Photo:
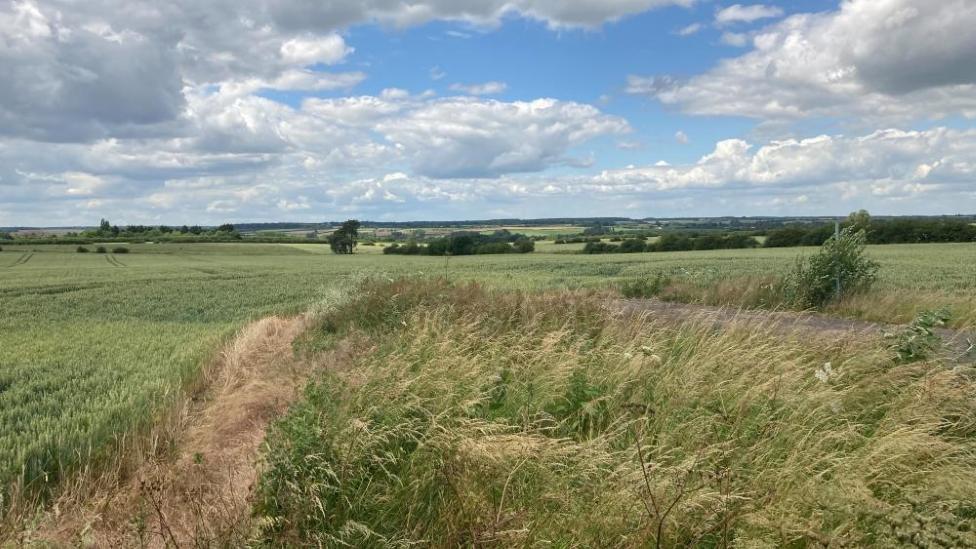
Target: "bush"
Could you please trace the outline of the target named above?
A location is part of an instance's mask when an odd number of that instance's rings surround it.
[[[98,253],[102,254],[107,253],[107,251],[106,247],[103,246],[99,246],[95,248],[95,253]]]
[[[502,242],[495,243],[491,243],[482,245],[475,249],[475,254],[481,255],[486,254],[504,254],[513,252],[512,246],[510,244]]]
[[[83,246],[79,246],[76,248],[76,252],[79,253],[88,253],[89,251],[89,249]]]
[[[673,251],[685,251],[693,249],[693,242],[689,237],[678,234],[666,234],[661,236],[655,245],[655,251],[660,251],[664,252]]]
[[[641,253],[647,251],[647,247],[645,243],[637,239],[628,239],[622,241],[619,251],[622,253]]]
[[[112,253],[117,254],[125,254],[129,253],[129,252],[128,248],[122,247],[116,247],[112,249]]]
[[[624,297],[631,298],[649,298],[658,296],[671,282],[671,279],[659,271],[654,277],[646,276],[625,282],[620,286],[619,291]]]
[[[535,242],[530,239],[518,239],[513,245],[515,253],[530,253],[535,251]]]
[[[620,246],[601,242],[589,242],[583,247],[582,253],[587,254],[597,254],[616,253],[620,251]]]
[[[793,270],[786,279],[787,299],[796,306],[803,308],[818,308],[846,294],[852,294],[866,290],[876,281],[879,265],[865,256],[866,234],[863,230],[855,232],[851,227],[842,231],[838,237],[832,237],[826,241],[820,251],[808,259],[799,258]]]

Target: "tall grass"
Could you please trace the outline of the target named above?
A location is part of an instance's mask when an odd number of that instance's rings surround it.
[[[812,345],[757,327],[717,331],[706,321],[664,326],[646,317],[620,317],[592,292],[519,293],[448,282],[400,282],[364,285],[361,297],[325,315],[311,338],[329,342],[354,333],[372,340],[376,350],[326,375],[308,389],[306,397],[270,434],[267,467],[259,487],[257,509],[265,544],[375,547],[454,546],[772,547],[925,545],[950,547],[976,544],[976,383],[934,361],[897,365],[877,342],[827,341]]]

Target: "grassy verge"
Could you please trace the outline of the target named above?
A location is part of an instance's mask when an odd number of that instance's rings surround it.
[[[691,277],[671,276],[660,273],[651,275],[621,280],[614,285],[624,297],[639,298],[656,298],[667,301],[737,308],[772,310],[788,310],[794,306],[786,299],[783,276],[775,274],[720,277],[697,280]],[[878,288],[846,296],[824,307],[822,312],[828,315],[891,324],[907,324],[922,311],[944,308],[950,312],[948,324],[953,329],[976,330],[976,295],[969,292],[943,290],[929,287],[910,290],[897,289],[881,283]]]
[[[727,547],[890,546],[917,544],[950,547],[976,544],[976,403],[972,378],[935,362],[897,363],[874,342],[821,341],[815,346],[759,330],[715,330],[692,320],[682,325],[660,325],[645,317],[620,318],[595,293],[491,291],[477,285],[403,281],[365,285],[357,298],[325,314],[304,345],[321,346],[353,333],[371,340],[375,350],[325,375],[269,434],[267,466],[259,486],[256,512],[262,524],[261,539],[266,544],[379,547],[492,545],[505,546]]]

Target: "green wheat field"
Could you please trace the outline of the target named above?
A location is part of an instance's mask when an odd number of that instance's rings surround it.
[[[130,439],[140,437],[197,379],[201,365],[244,324],[272,314],[294,314],[314,308],[354,277],[391,280],[402,276],[478,282],[483,289],[508,296],[613,290],[623,282],[661,274],[685,288],[672,298],[703,303],[756,306],[737,291],[786,272],[806,249],[764,249],[599,256],[566,254],[558,246],[541,245],[535,254],[439,258],[384,255],[365,245],[353,256],[333,256],[326,246],[310,244],[139,244],[127,254],[78,254],[70,246],[9,246],[0,253],[0,486],[8,487],[2,494],[52,492],[70,477],[113,460]],[[634,474],[633,439],[624,413],[634,396],[613,395],[596,401],[593,417],[549,403],[500,400],[495,409],[478,409],[453,432],[477,443],[477,432],[519,444],[536,445],[541,461],[519,473],[524,506],[539,526],[530,537],[492,538],[498,544],[530,545],[551,538],[587,544],[613,532],[644,528],[635,517],[615,519],[612,510],[638,502],[613,497]],[[403,401],[388,370],[396,363],[418,363],[412,352],[433,356],[447,341],[469,341],[474,353],[463,360],[471,363],[470,378],[453,379],[450,368],[438,373],[433,362],[415,386],[431,398],[448,384],[458,383],[457,396],[481,403],[485,385],[503,377],[511,346],[552,346],[552,356],[532,358],[523,383],[556,384],[552,390],[604,393],[637,373],[608,367],[640,352],[642,336],[626,328],[613,328],[613,338],[576,342],[557,326],[559,318],[523,319],[518,334],[491,339],[500,332],[472,309],[444,310],[426,302],[427,320],[414,316],[407,332],[389,336],[378,357],[362,360],[368,380],[353,403],[322,403],[349,380],[315,385],[308,406],[337,406],[334,437],[347,437],[342,420],[378,413],[360,408],[375,398],[391,398],[390,414],[411,418],[417,402]],[[976,248],[970,244],[872,246],[868,254],[881,264],[881,280],[870,293],[834,306],[833,315],[905,323],[924,308],[950,307],[955,328],[976,328]],[[467,516],[404,517],[384,538],[316,537],[309,532],[335,531],[341,521],[367,519],[346,508],[347,517],[299,517],[301,524],[266,532],[268,544],[278,535],[296,536],[295,543],[407,545],[421,538],[410,535],[443,522],[457,525],[475,520]],[[690,364],[699,360],[680,338],[699,338],[716,353],[720,345],[742,346],[736,335],[724,343],[699,333],[659,332],[652,355],[670,354]],[[367,510],[375,524],[393,524],[390,513],[416,499],[446,496],[407,494],[391,480],[372,487],[371,498],[399,504]],[[491,460],[469,447],[494,489],[505,482],[494,477],[521,462],[519,451]],[[527,406],[572,422],[556,421],[563,443],[547,447],[545,424],[522,417]],[[599,379],[579,378],[569,363],[580,360],[577,344],[595,346]],[[745,459],[749,468],[773,467],[766,461],[797,457],[746,455],[722,458],[718,441],[707,442],[708,460]],[[589,487],[607,498],[603,509],[577,488],[586,482],[585,468],[601,463],[592,474],[621,474]],[[811,503],[794,502],[770,509],[762,521],[799,520]],[[654,428],[660,433],[703,428],[675,410]],[[264,500],[266,514],[288,517],[301,494],[290,494],[282,500],[277,496]],[[810,363],[824,360],[814,350],[789,347],[773,375],[798,360]],[[578,533],[573,524],[545,522],[546,510],[588,518],[594,528]],[[731,351],[727,359],[740,368],[749,361],[770,360],[777,350]],[[690,455],[676,441],[661,467],[684,471]],[[954,474],[973,459],[958,454],[947,462],[933,455],[933,468],[943,465]],[[408,425],[386,416],[376,419],[396,439]],[[434,545],[478,543],[450,529]],[[264,494],[297,473],[292,471],[267,477]],[[855,370],[851,392],[871,392],[855,380],[870,378],[869,371]],[[316,414],[305,406],[285,421],[300,424]],[[423,399],[437,415],[458,404]],[[675,544],[699,534],[676,529],[667,534]],[[698,383],[674,377],[658,390],[677,391],[681,383]],[[849,420],[887,430],[881,417]],[[422,482],[432,483],[433,472],[414,462]],[[488,505],[489,494],[469,494],[471,505]],[[822,405],[799,393],[791,396],[810,409]],[[795,470],[791,475],[763,481],[803,483]],[[572,498],[546,503],[559,490],[569,490]],[[287,424],[274,435],[287,448]],[[736,370],[736,383],[747,384],[748,370]],[[287,459],[281,450],[271,454],[280,468]],[[750,529],[771,535],[756,517]],[[590,321],[610,330],[596,313]],[[559,461],[575,473],[564,478]],[[472,487],[488,480],[465,477]],[[551,359],[552,373],[537,369]],[[586,327],[574,326],[571,333],[590,333]],[[968,447],[944,452],[973,452],[971,440]],[[564,300],[556,308],[571,316]]]

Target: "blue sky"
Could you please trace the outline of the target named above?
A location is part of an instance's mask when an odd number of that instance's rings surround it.
[[[886,214],[944,214],[976,212],[976,37],[976,6],[966,0],[926,3],[910,0],[811,0],[752,3],[717,0],[579,0],[568,4],[536,0],[371,0],[318,3],[305,0],[196,2],[17,0],[0,8],[0,64],[8,77],[0,85],[0,226],[89,223],[103,216],[124,223],[194,223],[361,218],[394,220],[583,215],[676,216],[719,215],[838,215],[859,207]]]

